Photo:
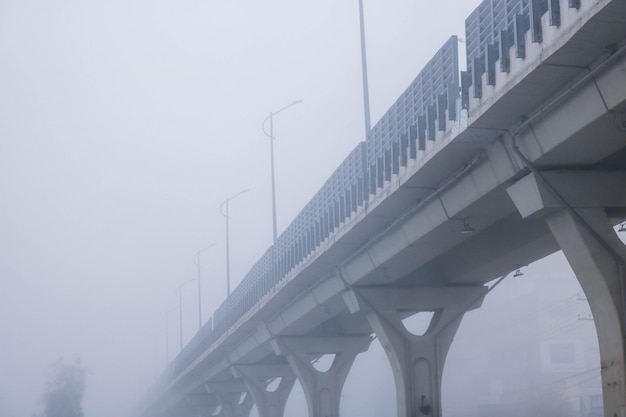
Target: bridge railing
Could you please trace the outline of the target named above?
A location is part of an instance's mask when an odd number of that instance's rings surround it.
[[[496,71],[510,72],[511,51],[515,58],[526,59],[527,38],[534,43],[541,43],[543,39],[542,17],[548,12],[548,25],[553,26],[561,26],[561,0],[485,0],[470,15],[466,20],[466,48],[468,68],[467,72],[462,75],[462,86],[463,108],[469,108],[469,90],[473,85],[473,98],[481,98],[483,93],[483,81],[492,86],[496,85]],[[567,7],[578,10],[581,6],[581,0],[567,0]],[[501,68],[495,68],[498,61]],[[526,36],[529,31],[531,36]]]

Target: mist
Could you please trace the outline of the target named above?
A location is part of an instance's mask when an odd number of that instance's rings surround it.
[[[51,364],[63,357],[67,362],[79,361],[86,368],[85,417],[131,416],[140,399],[173,357],[198,329],[198,300],[194,254],[215,243],[200,255],[202,322],[206,322],[226,296],[225,219],[218,211],[222,202],[245,189],[251,190],[230,201],[230,273],[232,289],[271,244],[272,236],[269,143],[260,126],[269,114],[296,100],[304,101],[274,118],[278,232],[283,231],[355,145],[364,138],[364,128],[357,1],[294,2],[285,0],[255,1],[138,0],[80,1],[4,0],[0,2],[0,360],[0,416],[41,416],[44,374]],[[372,121],[377,121],[440,46],[453,34],[464,37],[464,20],[480,1],[454,0],[427,2],[391,0],[364,2]],[[345,415],[381,415],[395,411],[393,379],[380,345],[363,355],[382,375],[368,386],[376,407],[358,406],[359,378],[351,376],[346,387]],[[286,410],[306,410],[297,385]],[[358,358],[354,375],[363,370]]]

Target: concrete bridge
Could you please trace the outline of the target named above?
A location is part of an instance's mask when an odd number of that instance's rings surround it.
[[[466,20],[467,70],[459,74],[457,39],[452,37],[310,202],[155,384],[145,401],[139,417],[248,416],[254,403],[261,417],[282,417],[289,394],[297,378],[305,393],[310,417],[338,417],[342,386],[358,353],[366,351],[374,334],[383,345],[395,378],[398,417],[441,416],[441,376],[447,352],[465,312],[479,307],[489,288],[484,284],[558,250],[563,250],[587,296],[598,331],[605,416],[626,417],[626,294],[624,268],[626,252],[613,227],[626,217],[626,0],[485,0]],[[434,312],[429,328],[422,336],[407,332],[401,321],[416,312]],[[311,362],[325,354],[336,355],[328,372],[317,372]],[[281,383],[270,392],[267,382],[275,378]]]

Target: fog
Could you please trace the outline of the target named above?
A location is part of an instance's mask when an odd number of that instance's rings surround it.
[[[226,296],[225,219],[219,212],[221,202],[247,188],[251,191],[229,201],[231,274],[233,288],[272,242],[269,141],[260,128],[265,117],[295,100],[304,100],[274,118],[278,232],[285,228],[349,152],[364,137],[360,50],[357,1],[259,1],[133,0],[84,1],[0,0],[0,373],[0,417],[39,415],[46,367],[62,357],[69,362],[78,361],[88,369],[84,408],[86,417],[124,416],[131,410],[180,347],[177,287],[197,276],[194,254],[213,243],[214,247],[201,253],[202,318],[205,322]],[[376,122],[440,46],[453,34],[464,37],[464,20],[479,0],[416,1],[412,0],[364,1],[372,122]],[[198,326],[197,288],[191,283],[182,285],[183,341],[188,341]],[[386,383],[383,398],[393,398],[393,386]],[[384,370],[382,350],[372,355]]]

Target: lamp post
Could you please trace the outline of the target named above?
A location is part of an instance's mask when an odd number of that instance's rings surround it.
[[[363,4],[363,0],[359,0],[360,29],[361,48],[362,68],[363,89],[364,103],[364,114],[365,120],[366,138],[369,133],[371,129],[369,101],[368,79],[367,70],[367,62],[366,53],[365,34],[364,19]]]
[[[200,254],[209,249],[217,245],[216,244],[212,244],[200,250],[194,255],[194,262],[197,266],[197,276],[198,298],[198,309],[199,327],[199,331],[202,326],[202,317],[201,286],[201,271],[200,258]]]
[[[182,287],[187,284],[195,280],[191,279],[178,285],[177,289],[177,293],[179,300],[179,321],[180,333],[179,331],[180,337],[180,349],[182,352],[183,344],[183,328],[182,307]]]
[[[238,193],[224,200],[220,206],[220,210],[221,214],[225,217],[226,225],[226,264],[227,286],[227,296],[231,295],[230,294],[230,280],[229,241],[229,201],[249,191],[249,189],[244,189]]]
[[[166,369],[168,365],[169,367],[169,334],[168,315],[166,311],[164,315],[165,329],[165,344],[166,364]]]
[[[271,177],[272,199],[272,207],[273,229],[273,242],[275,245],[277,238],[277,231],[276,208],[275,176],[274,163],[274,153],[273,142],[274,138],[273,133],[273,117],[281,112],[294,105],[298,104],[302,102],[302,100],[297,100],[274,112],[270,112],[269,116],[265,118],[262,124],[262,129],[265,135],[269,136],[270,142],[271,164]],[[265,129],[265,125],[268,119],[270,123],[270,132],[268,133]]]

